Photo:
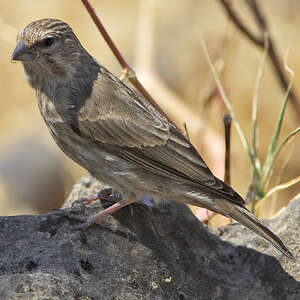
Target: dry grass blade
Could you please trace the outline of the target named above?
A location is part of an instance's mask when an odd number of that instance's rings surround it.
[[[252,107],[251,138],[250,138],[252,150],[256,160],[256,165],[259,170],[260,168],[260,164],[259,159],[257,153],[258,142],[257,131],[257,119],[258,103],[258,99],[260,94],[265,65],[268,53],[269,44],[268,41],[267,32],[265,35],[265,45],[264,52],[259,68],[257,75],[253,98],[252,103]]]
[[[254,92],[252,103],[252,116],[250,138],[250,142],[251,152],[253,153],[254,161],[255,161],[256,171],[252,166],[251,174],[252,176],[251,185],[247,194],[247,195],[252,197],[248,197],[248,202],[251,202],[251,210],[253,211],[255,210],[255,206],[257,202],[260,198],[260,191],[259,189],[260,185],[261,165],[260,160],[258,154],[258,130],[257,121],[258,101],[261,89],[262,82],[266,60],[268,55],[269,44],[268,39],[268,35],[269,34],[265,33],[265,44],[264,53],[261,61],[259,65]]]
[[[267,192],[267,194],[260,200],[263,201],[275,193],[279,191],[284,190],[300,182],[300,176],[299,176],[295,178],[279,185],[278,185]]]
[[[268,151],[266,159],[264,164],[260,182],[261,186],[259,190],[264,191],[270,177],[270,173],[274,165],[276,158],[282,149],[284,145],[288,142],[290,138],[299,131],[296,129],[284,139],[284,141],[277,147],[280,132],[287,103],[289,98],[289,94],[293,84],[294,80],[294,72],[289,68],[287,64],[287,60],[289,49],[288,47],[285,58],[285,66],[286,70],[290,73],[291,79],[287,90],[285,94],[284,99],[280,111],[278,119],[276,123],[275,128],[270,145]]]
[[[244,133],[241,128],[233,109],[224,89],[220,81],[219,77],[215,68],[210,58],[204,39],[201,36],[200,40],[203,51],[208,62],[211,70],[212,72],[218,88],[222,99],[233,120],[238,133],[242,143],[250,159],[253,169],[257,172],[258,172],[255,164],[255,160],[252,152]]]

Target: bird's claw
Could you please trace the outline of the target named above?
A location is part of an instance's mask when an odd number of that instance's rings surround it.
[[[74,201],[73,200],[72,207],[80,207],[82,208],[88,205],[97,200],[104,200],[112,202],[114,202],[112,191],[112,189],[111,188],[107,188],[101,190],[97,193],[87,197],[82,197]]]
[[[79,224],[73,225],[72,224],[72,229],[75,230],[85,230],[87,229],[94,224],[96,224],[113,232],[115,232],[119,231],[124,232],[124,230],[120,230],[118,224],[114,224],[106,221],[107,216],[103,214],[102,216],[100,211],[100,213],[96,213],[89,215],[84,210],[84,215],[80,214],[78,214],[78,211],[74,211],[58,209],[55,209],[55,212],[62,216],[66,217],[71,220],[76,222],[80,222]]]

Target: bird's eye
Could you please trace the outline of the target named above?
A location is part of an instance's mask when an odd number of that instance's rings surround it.
[[[43,45],[45,48],[49,48],[54,42],[54,39],[51,37],[47,37],[49,38],[45,38],[43,41]]]

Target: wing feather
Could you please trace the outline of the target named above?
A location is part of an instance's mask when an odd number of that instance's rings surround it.
[[[130,160],[157,174],[173,178],[181,178],[189,182],[201,185],[218,191],[231,201],[239,203],[243,203],[241,198],[229,187],[221,181],[215,178],[201,157],[196,150],[186,138],[142,97],[136,92],[130,89],[120,81],[111,75],[104,72],[98,78],[94,85],[92,94],[86,101],[86,105],[79,111],[78,118],[78,126],[80,131],[85,137],[97,142],[111,145],[116,147],[121,155],[128,160]]]

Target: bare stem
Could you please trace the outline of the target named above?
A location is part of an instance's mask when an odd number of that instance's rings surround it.
[[[225,161],[224,182],[230,185],[230,154],[231,136],[231,123],[232,119],[230,114],[226,114],[225,116],[224,114],[223,120],[225,131]]]
[[[90,4],[88,0],[82,0],[83,5],[85,6],[93,21],[111,50],[123,69],[131,69],[130,67],[125,60],[112,40],[99,18],[96,14],[94,9],[93,8]]]

